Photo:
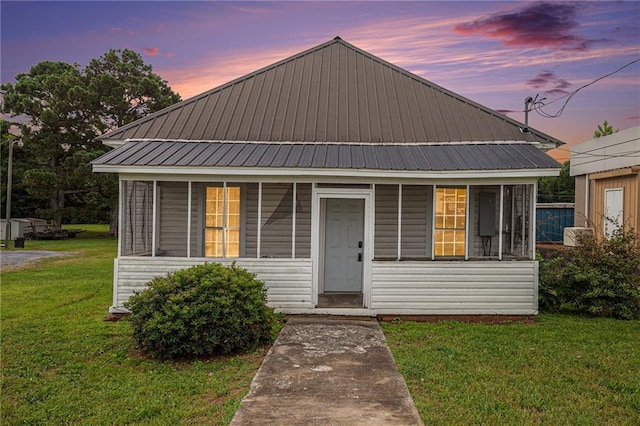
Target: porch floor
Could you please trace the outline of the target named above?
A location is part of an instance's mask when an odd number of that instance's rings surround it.
[[[318,308],[362,308],[363,304],[363,297],[362,293],[331,292],[318,294]]]

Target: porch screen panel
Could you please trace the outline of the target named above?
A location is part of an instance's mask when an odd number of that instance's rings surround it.
[[[293,196],[293,184],[287,183],[264,183],[262,187],[261,234],[261,257],[286,258],[290,258],[292,253],[292,241],[293,209],[294,205]]]
[[[159,182],[158,185],[158,225],[159,229],[158,238],[158,250],[156,255],[165,256],[175,256],[182,257],[186,256],[186,241],[188,214],[187,204],[188,202],[188,183],[184,182]]]
[[[403,185],[402,194],[401,233],[401,258],[423,258],[430,257],[430,253],[431,242],[427,224],[431,223],[430,189],[433,187],[413,185]]]
[[[468,196],[469,200],[469,212],[470,218],[468,222],[467,230],[469,237],[469,257],[479,257],[498,256],[499,244],[500,210],[500,186],[491,185],[493,186],[474,186],[470,187]],[[492,232],[487,232],[487,229],[480,229],[486,227],[488,223],[493,223],[493,228]]]
[[[311,184],[296,184],[296,231],[295,242],[296,246],[295,255],[296,258],[311,258],[311,210],[312,188]]]
[[[533,185],[505,185],[504,190],[503,219],[503,254],[508,258],[512,257],[519,258],[528,258],[532,256],[532,245],[529,237],[530,232],[532,209],[533,204],[531,199],[533,190]]]
[[[465,255],[466,222],[466,203],[467,193],[466,188],[436,188],[434,243],[435,256],[440,257],[461,257]]]
[[[374,258],[397,258],[398,218],[398,203],[399,189],[398,185],[375,185],[375,249]]]
[[[122,232],[123,234],[121,252],[123,256],[132,255],[150,255],[152,242],[153,182],[149,181],[124,181],[123,214]]]
[[[241,191],[239,186],[218,187],[210,186],[206,188],[205,215],[205,256],[210,257],[239,257],[240,253],[240,229],[241,219],[240,204]]]
[[[243,199],[244,202],[245,222],[244,232],[241,232],[241,239],[244,243],[244,249],[241,253],[241,257],[256,258],[257,256],[258,214],[258,193],[259,187],[258,183],[249,183],[245,185],[246,190]]]

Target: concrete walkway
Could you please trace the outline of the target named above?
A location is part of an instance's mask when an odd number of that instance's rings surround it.
[[[372,319],[361,320],[306,317],[291,317],[268,353],[252,382],[250,392],[243,400],[231,423],[235,425],[418,425],[423,424],[414,405],[405,383],[398,371],[390,351],[384,342],[384,336],[378,322]]]

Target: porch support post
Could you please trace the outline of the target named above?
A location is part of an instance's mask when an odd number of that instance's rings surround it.
[[[511,216],[510,220],[511,224],[510,231],[510,253],[514,255],[515,233],[515,229],[516,213],[515,209],[516,203],[515,204],[516,193],[515,188],[516,190],[516,185],[511,185]]]
[[[187,245],[186,250],[187,258],[191,258],[191,226],[192,204],[192,182],[190,179],[188,182],[188,190],[187,213]]]
[[[402,196],[403,185],[399,183],[398,188],[398,205],[397,207],[398,211],[397,224],[398,222],[397,237],[397,260],[401,260],[401,244],[402,214]]]
[[[435,228],[436,204],[437,184],[433,185],[432,208],[432,222],[431,226],[432,231],[431,246],[431,261],[435,260],[435,239],[436,235]]]
[[[370,249],[370,258],[372,261],[375,257],[375,225],[376,203],[376,185],[374,182],[371,186],[372,193],[370,210],[371,210],[371,230],[370,234],[372,240],[368,242]]]
[[[258,199],[257,222],[257,240],[256,257],[259,259],[261,256],[261,232],[262,210],[262,182],[258,182]]]
[[[226,241],[227,219],[226,221],[227,215],[227,182],[223,180],[223,207],[222,230],[222,257],[226,259]]]
[[[521,255],[524,256],[525,254],[525,244],[526,228],[525,230],[527,213],[526,210],[526,196],[527,188],[526,184],[522,184],[522,219],[521,242]]]
[[[469,229],[468,220],[469,222],[469,212],[470,204],[469,200],[470,196],[470,185],[466,185],[465,209],[465,260],[468,260],[470,236],[468,231]]]
[[[156,257],[156,253],[157,223],[157,182],[155,179],[153,182],[153,189],[152,212],[152,248],[151,246],[152,257]]]
[[[502,260],[503,244],[503,228],[504,216],[503,218],[504,212],[504,186],[502,183],[500,186],[500,196],[499,219],[499,240],[498,245],[499,251],[498,256],[499,260]]]
[[[536,232],[536,220],[537,214],[536,210],[537,186],[537,181],[531,185],[530,205],[531,205],[530,219],[531,223],[530,232],[530,256],[531,260],[535,260],[535,254]]]
[[[291,257],[295,259],[296,225],[296,215],[297,205],[296,201],[297,191],[297,183],[293,182],[292,194],[293,198],[292,209],[293,209],[292,216],[292,238],[291,242],[292,244],[291,253]]]
[[[137,230],[138,226],[137,219],[135,216],[135,212],[137,212],[137,193],[138,181],[127,181],[127,187],[131,186],[133,205],[129,207],[134,213],[134,217],[129,219],[131,232],[131,254],[137,254]],[[142,235],[142,242],[145,246],[147,240],[145,235]],[[146,220],[146,213],[147,213],[146,209],[144,211],[143,220]]]
[[[124,203],[126,199],[125,193],[125,181],[119,178],[118,210],[118,218],[117,239],[118,237],[117,258],[121,257],[122,253],[123,236],[123,232],[125,232],[124,225],[124,213],[125,207]]]

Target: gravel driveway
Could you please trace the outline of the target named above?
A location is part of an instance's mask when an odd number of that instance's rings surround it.
[[[72,254],[68,252],[40,251],[3,251],[0,252],[0,266],[4,267],[7,266],[21,266],[29,262],[49,257],[66,256]]]

